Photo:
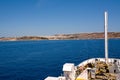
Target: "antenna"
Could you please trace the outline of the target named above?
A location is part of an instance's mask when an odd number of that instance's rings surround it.
[[[107,35],[108,27],[108,14],[105,10],[105,29],[104,27],[105,31],[105,56],[106,64],[108,64],[108,33]]]

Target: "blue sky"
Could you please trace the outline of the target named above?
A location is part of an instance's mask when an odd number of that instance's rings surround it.
[[[75,33],[94,32],[103,32],[104,30],[104,11],[108,11],[109,17],[109,29],[107,30],[114,32],[120,32],[120,0],[0,0],[0,37],[7,37],[26,36],[42,36],[46,35],[63,34]]]

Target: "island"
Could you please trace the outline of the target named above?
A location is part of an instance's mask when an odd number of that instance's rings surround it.
[[[96,32],[92,33],[83,33],[69,34],[58,34],[51,36],[29,36],[15,37],[0,37],[0,41],[14,41],[29,40],[74,40],[89,39],[103,39],[104,37],[104,32]],[[116,38],[114,39],[119,39],[120,37],[120,32],[108,32],[108,38],[111,39]]]

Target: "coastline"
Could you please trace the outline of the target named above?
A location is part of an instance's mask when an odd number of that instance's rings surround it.
[[[1,36],[0,41],[27,41],[31,40],[29,41],[34,40],[78,40],[93,39],[104,39],[104,33],[102,32],[98,32],[100,33],[84,33],[70,34],[59,34],[51,36],[29,36],[15,37],[2,37]],[[109,32],[108,34],[108,38],[111,39],[120,39],[120,32]]]

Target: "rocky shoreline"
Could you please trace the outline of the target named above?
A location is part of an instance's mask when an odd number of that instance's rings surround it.
[[[29,36],[15,37],[2,37],[1,36],[0,41],[14,41],[29,40],[73,40],[88,39],[103,39],[104,37],[104,32],[100,32],[98,33],[84,33],[70,34],[61,34],[50,36]],[[114,38],[117,39],[115,38],[120,38],[120,32],[108,32],[108,38],[111,38],[109,39]]]

